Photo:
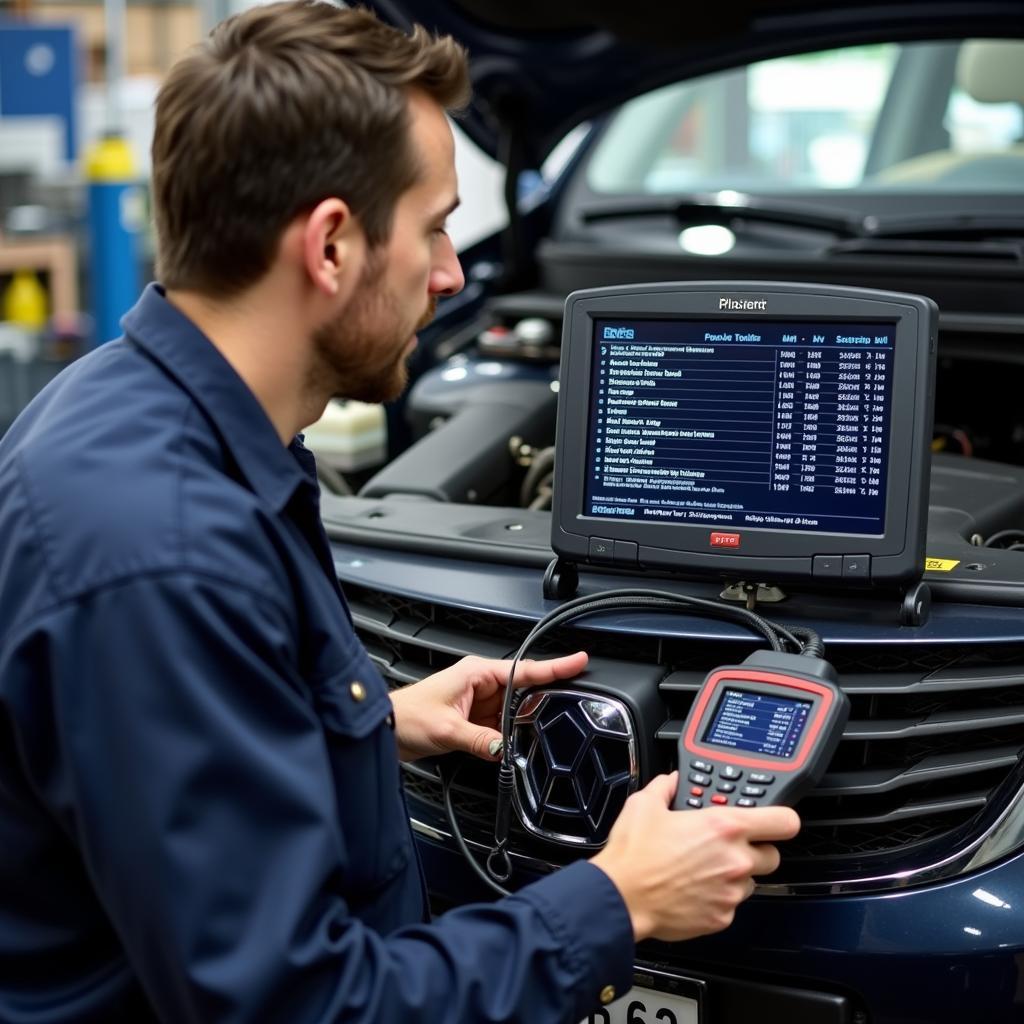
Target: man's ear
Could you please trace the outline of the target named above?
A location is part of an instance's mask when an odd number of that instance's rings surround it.
[[[353,289],[361,274],[366,251],[365,236],[361,226],[346,203],[338,198],[329,198],[319,203],[307,217],[303,231],[303,253],[305,269],[313,286],[325,296],[345,297]]]

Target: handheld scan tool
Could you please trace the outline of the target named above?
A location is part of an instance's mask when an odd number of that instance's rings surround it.
[[[684,725],[679,746],[679,786],[674,805],[679,811],[717,805],[748,807],[794,804],[821,780],[835,751],[849,715],[849,699],[838,685],[833,667],[819,657],[763,651],[753,654],[740,665],[715,668],[704,680]]]

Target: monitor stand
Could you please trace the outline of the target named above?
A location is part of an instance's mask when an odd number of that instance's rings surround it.
[[[544,574],[542,587],[544,599],[563,601],[576,596],[579,584],[579,570],[576,562],[557,556],[549,562]],[[918,581],[898,591],[898,604],[895,617],[900,626],[922,626],[928,621],[931,605],[931,593],[929,585],[922,581]],[[744,601],[749,609],[756,608],[760,595],[765,592],[771,596],[765,603],[774,603],[780,600],[781,590],[776,586],[764,583],[750,584],[739,582],[728,589],[735,589],[737,595],[722,598]]]

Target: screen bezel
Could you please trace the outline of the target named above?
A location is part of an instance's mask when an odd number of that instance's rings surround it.
[[[830,714],[834,714],[836,705],[832,690],[821,682],[789,676],[769,671],[733,667],[720,669],[710,675],[698,695],[692,715],[687,719],[682,740],[684,749],[691,755],[713,760],[724,760],[731,764],[747,768],[794,773],[803,769],[807,763]],[[812,704],[807,723],[792,757],[756,753],[702,740],[720,703],[722,691],[733,687],[755,693],[808,701]]]
[[[766,575],[769,580],[812,577],[814,555],[870,555],[872,572],[868,579],[829,578],[820,582],[833,586],[912,581],[922,575],[927,508],[937,312],[934,302],[919,296],[834,286],[745,282],[701,282],[612,287],[573,293],[567,300],[562,343],[551,547],[560,555],[582,562],[589,561],[591,537],[614,544],[617,557],[595,560],[641,571],[648,568],[735,579],[748,572]],[[895,333],[884,533],[869,535],[704,523],[699,524],[614,520],[583,515],[595,321],[611,319],[626,321],[673,318],[749,322],[776,320],[813,323],[848,322],[889,325]],[[741,533],[741,548],[711,550],[710,533],[724,531]],[[722,298],[757,302],[764,307],[756,310],[719,309]]]

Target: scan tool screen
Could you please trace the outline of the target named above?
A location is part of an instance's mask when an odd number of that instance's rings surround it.
[[[812,702],[747,691],[736,688],[728,688],[724,692],[710,724],[702,739],[706,743],[729,747],[744,751],[786,758],[792,758],[809,719]]]

